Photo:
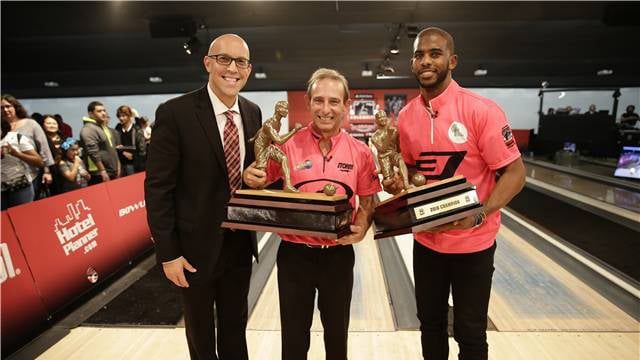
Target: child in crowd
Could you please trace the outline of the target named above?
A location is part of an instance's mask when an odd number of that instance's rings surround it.
[[[67,138],[60,146],[63,155],[58,164],[62,177],[62,182],[61,191],[65,192],[81,188],[86,187],[91,176],[85,168],[82,160],[79,155],[79,147],[74,138]]]

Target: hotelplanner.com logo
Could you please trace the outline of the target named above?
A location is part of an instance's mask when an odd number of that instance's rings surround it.
[[[123,217],[132,213],[138,210],[145,208],[146,204],[144,199],[133,204],[127,206],[123,208],[119,209],[118,213],[119,217]]]
[[[21,270],[18,268],[14,268],[14,266],[10,254],[8,246],[6,243],[0,243],[0,284],[5,282],[7,279],[11,279],[21,274]]]
[[[98,229],[89,208],[85,205],[83,200],[79,200],[74,204],[69,202],[66,206],[69,212],[62,218],[57,218],[54,223],[55,227],[55,233],[66,256],[82,249],[85,254],[96,248],[98,244],[96,238],[98,234]]]

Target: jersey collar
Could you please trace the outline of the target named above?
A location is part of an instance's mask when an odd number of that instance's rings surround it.
[[[434,98],[430,101],[432,110],[437,111],[441,107],[445,105],[449,100],[449,99],[453,98],[460,88],[460,87],[456,81],[452,79],[447,87],[441,94]],[[423,106],[426,106],[424,97],[421,96]]]

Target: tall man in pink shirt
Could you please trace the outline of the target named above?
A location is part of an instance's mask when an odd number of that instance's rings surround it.
[[[422,335],[421,339],[423,355],[425,359],[448,359],[447,319],[449,288],[453,289],[454,337],[460,348],[459,359],[487,359],[488,349],[486,338],[487,313],[492,280],[494,255],[496,247],[495,239],[500,225],[500,210],[524,187],[525,169],[504,112],[493,102],[459,86],[452,78],[451,73],[457,64],[453,38],[444,30],[432,27],[420,32],[415,40],[411,68],[420,85],[420,95],[414,99],[400,112],[398,120],[400,148],[405,162],[415,171],[420,172],[431,182],[462,174],[477,187],[479,197],[484,205],[482,213],[415,234],[413,257],[416,299]],[[400,189],[400,177],[383,182],[386,191],[396,194]]]
[[[310,329],[312,322],[316,289],[318,294],[318,305],[324,330],[326,360],[347,360],[347,338],[353,282],[354,253],[352,245],[362,240],[371,223],[374,204],[373,195],[381,190],[372,154],[367,146],[341,129],[341,124],[348,111],[350,100],[347,80],[337,71],[330,69],[319,69],[309,78],[306,98],[312,121],[306,128],[302,128],[281,147],[288,158],[292,184],[302,192],[321,192],[325,184],[332,183],[337,187],[336,194],[347,194],[354,211],[351,229],[352,233],[337,240],[280,234],[282,239],[277,258],[282,344],[282,359],[306,360],[310,342]],[[244,171],[243,177],[246,184],[253,188],[261,188],[282,176],[279,166],[272,161],[265,172],[257,169],[252,165]]]

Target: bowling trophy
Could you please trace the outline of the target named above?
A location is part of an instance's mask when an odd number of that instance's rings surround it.
[[[482,207],[474,185],[470,183],[462,176],[456,176],[444,180],[404,190],[392,197],[378,204],[375,209],[374,218],[376,231],[374,238],[379,239],[398,235],[423,231],[436,226],[452,222],[482,212]]]
[[[249,142],[254,142],[254,149],[256,161],[254,167],[261,170],[265,170],[270,159],[281,165],[284,185],[284,190],[269,190],[241,189],[235,191],[226,207],[226,217],[221,226],[225,228],[259,231],[337,239],[349,233],[353,210],[346,195],[335,195],[335,185],[326,184],[322,193],[310,193],[300,192],[291,183],[287,155],[274,144],[282,145],[302,127],[297,122],[292,130],[284,135],[279,135],[282,118],[288,115],[288,104],[285,100],[276,103],[274,116],[268,119]]]
[[[426,181],[423,175],[416,173],[412,178],[413,187],[409,182],[407,168],[398,150],[398,139],[397,130],[391,126],[383,110],[375,114],[377,129],[371,139],[378,152],[378,160],[383,180],[394,179],[396,167],[402,179],[403,190],[398,194],[378,204],[375,209],[374,220],[376,231],[374,238],[376,239],[426,230],[430,228],[464,218],[481,212],[482,207],[474,186],[461,176],[457,176],[441,181],[425,185]]]

